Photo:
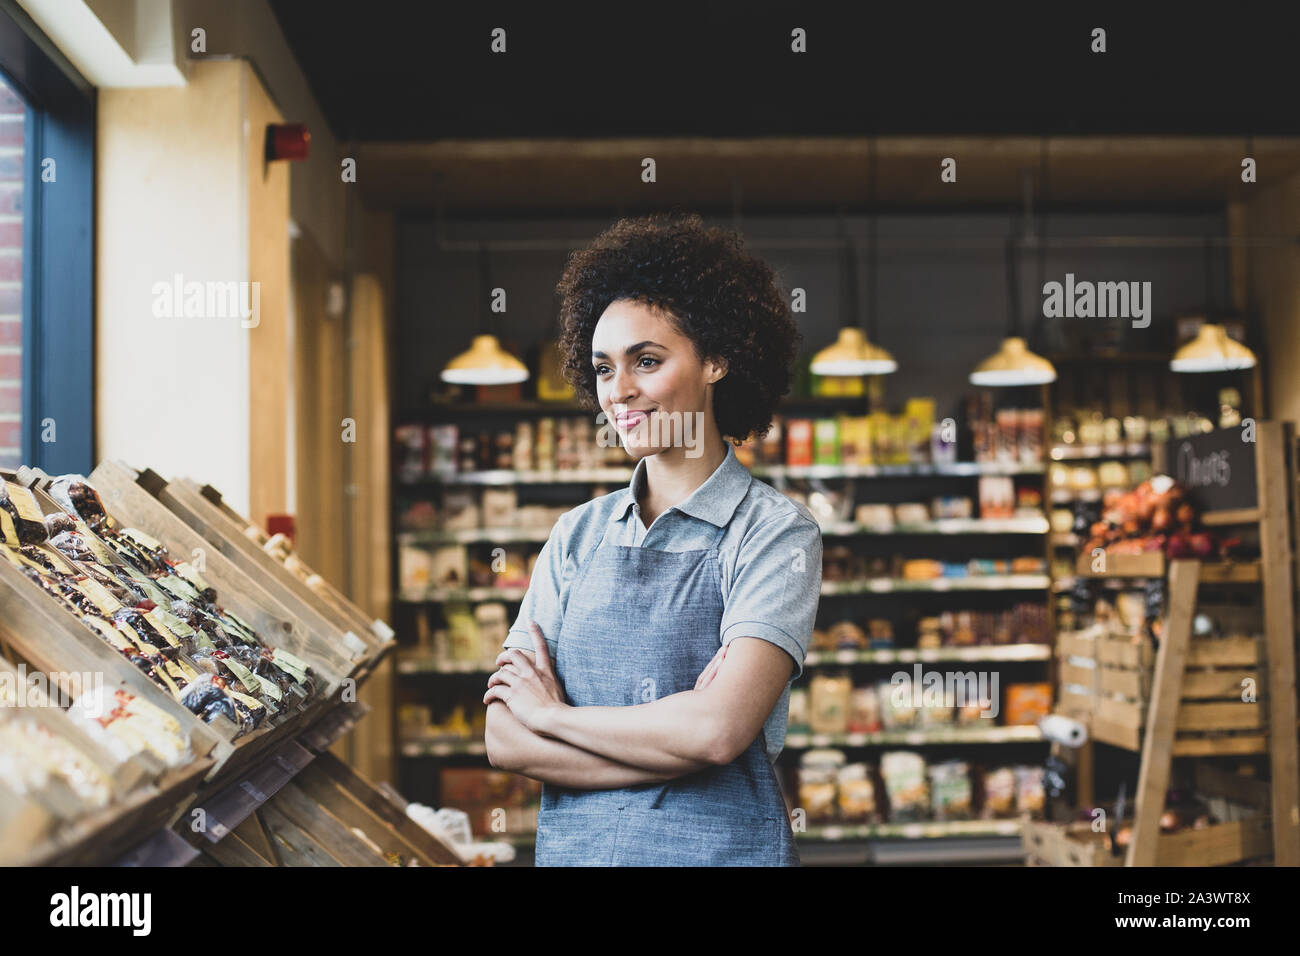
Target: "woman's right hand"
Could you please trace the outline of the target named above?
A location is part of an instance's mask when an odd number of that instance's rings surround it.
[[[704,670],[697,679],[694,689],[698,691],[704,689],[713,679],[717,670],[726,654],[727,646],[723,645],[711,660]]]

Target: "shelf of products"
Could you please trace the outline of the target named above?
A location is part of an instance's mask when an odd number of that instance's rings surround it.
[[[951,820],[924,823],[830,824],[811,826],[796,835],[797,839],[809,841],[836,841],[878,839],[946,839],[958,837],[1001,836],[1021,836],[1022,824],[1020,820]]]
[[[360,681],[396,643],[386,623],[366,618],[353,604],[317,580],[283,541],[263,554],[268,565],[253,575],[228,558],[230,539],[214,526],[197,530],[164,501],[168,481],[106,461],[88,476],[51,477],[29,469],[0,472],[0,683],[0,854],[5,864],[107,864],[126,854],[178,866],[198,855],[169,824],[203,796],[245,779],[286,747],[314,740],[317,754],[336,739],[322,730],[363,711],[343,703],[345,677]],[[228,532],[253,546],[250,523],[226,507]]]
[[[923,755],[909,751],[885,751],[876,762],[849,762],[841,750],[825,749],[804,752],[798,770],[798,805],[804,812],[810,839],[845,839],[884,836],[900,838],[938,838],[978,834],[1017,835],[1022,821],[1042,816],[1044,799],[1041,767],[1025,765],[981,766],[962,760],[927,761]]]
[[[1046,552],[1051,526],[1044,508],[1044,422],[1040,409],[994,409],[987,392],[968,402],[963,427],[935,420],[932,402],[909,401],[902,414],[835,414],[835,401],[820,399],[814,415],[782,414],[764,439],[737,447],[737,457],[754,473],[809,509],[826,538],[822,616],[841,623],[815,635],[804,678],[791,689],[791,721],[782,763],[794,762],[810,746],[922,746],[1035,748],[1043,744],[1030,708],[1018,713],[1024,725],[958,725],[958,711],[928,727],[918,711],[916,723],[815,735],[798,723],[814,674],[826,668],[955,662],[1040,670],[1053,659],[1045,596],[1051,583]],[[397,672],[410,678],[397,704],[402,757],[418,761],[482,756],[481,688],[472,679],[490,673],[539,551],[557,517],[578,503],[626,484],[632,473],[623,450],[600,445],[600,421],[552,418],[540,406],[541,417],[494,427],[490,408],[462,417],[440,408],[437,422],[421,421],[397,428],[398,466],[394,479],[396,592],[417,638],[399,657]],[[856,609],[855,598],[892,593],[936,602],[933,619],[899,621],[901,642],[877,620],[856,635],[843,617]],[[992,821],[970,833],[1014,838],[1016,822]],[[971,594],[981,610],[953,611],[945,592]],[[465,768],[440,766],[439,770],[410,770],[420,781]],[[1019,679],[1017,696],[1049,685]],[[906,829],[897,834],[934,837],[941,831]],[[887,828],[863,832],[864,838],[891,835]],[[957,460],[958,435],[969,460]]]
[[[972,461],[957,460],[957,426],[951,419],[937,423],[932,399],[911,399],[899,416],[880,411],[864,415],[841,414],[816,418],[776,415],[767,436],[738,445],[736,456],[759,477],[781,479],[1042,474],[1044,470],[1042,447],[1043,422],[1041,409],[993,409],[986,394],[968,402],[967,419],[972,437]],[[502,485],[603,482],[625,483],[632,474],[614,428],[600,415],[543,416],[535,421],[514,421],[512,427],[408,422],[395,427],[394,471],[398,485],[430,483]],[[688,443],[693,436],[681,428],[680,439]]]
[[[1211,385],[1209,396],[1188,381],[1197,377],[1170,374],[1166,361],[1150,356],[1121,355],[1113,357],[1064,356],[1058,365],[1059,380],[1051,387],[1054,409],[1049,446],[1046,494],[1051,535],[1053,591],[1057,594],[1058,624],[1068,628],[1066,594],[1076,587],[1071,560],[1110,501],[1152,477],[1153,452],[1170,439],[1206,434],[1217,427],[1235,427],[1243,418],[1243,403],[1238,388]],[[1106,382],[1106,405],[1072,404],[1071,396],[1096,395],[1102,382]],[[1193,411],[1176,414],[1156,410],[1210,404],[1218,411],[1209,416]]]
[[[768,479],[841,479],[931,476],[1032,475],[1044,474],[1047,467],[1040,463],[964,462],[881,465],[832,464],[818,465],[754,465],[751,470],[756,477]],[[625,484],[632,478],[632,468],[615,468],[532,471],[518,471],[507,469],[442,473],[402,480],[400,484],[418,486],[424,484],[508,486],[522,484],[579,484],[602,483]]]
[[[922,730],[897,730],[836,734],[788,733],[784,744],[788,750],[828,747],[867,747],[881,745],[925,746],[964,743],[988,744],[1038,742],[1043,739],[1036,724],[1032,726],[1005,727],[997,726],[976,726],[945,728],[930,728]]]
[[[1001,575],[992,574],[961,577],[938,577],[930,579],[873,579],[854,581],[836,581],[823,583],[821,591],[822,595],[840,595],[874,593],[979,590],[1002,591],[1047,589],[1050,585],[1050,578],[1043,574]]]
[[[823,666],[858,664],[908,663],[938,661],[1036,661],[1052,659],[1052,647],[1048,644],[1021,643],[1015,645],[823,651],[811,651],[805,656],[804,669]],[[494,660],[464,660],[444,659],[425,654],[408,654],[398,657],[397,672],[407,674],[434,673],[468,673],[490,675],[496,668]]]

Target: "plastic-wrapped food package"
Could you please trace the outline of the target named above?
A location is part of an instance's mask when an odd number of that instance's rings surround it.
[[[807,823],[818,824],[830,823],[836,820],[837,775],[846,758],[841,751],[826,749],[816,749],[805,752],[801,759],[798,775],[799,805],[804,809]]]
[[[47,533],[44,516],[31,490],[8,480],[0,484],[0,537],[10,547],[43,543],[47,537]]]
[[[973,802],[968,763],[954,760],[932,765],[928,768],[933,816],[935,820],[970,820]]]
[[[83,693],[68,710],[68,715],[84,726],[87,732],[109,752],[122,761],[135,754],[147,751],[171,768],[181,766],[193,760],[188,739],[175,719],[159,708],[124,690],[109,690],[97,685]]]
[[[913,700],[913,689],[910,684],[896,684],[890,681],[880,681],[877,686],[877,694],[880,710],[880,716],[883,727],[887,730],[915,727],[919,721],[919,715]]]
[[[210,722],[218,716],[224,716],[236,724],[241,722],[230,697],[224,692],[224,680],[218,675],[201,674],[181,690],[180,701],[182,705],[205,721]]]
[[[847,764],[839,769],[837,783],[838,787],[837,802],[840,819],[846,822],[868,823],[879,821],[879,810],[870,766],[864,763]]]
[[[1016,766],[1014,769],[1016,780],[1017,810],[1022,813],[1027,813],[1036,817],[1041,816],[1044,806],[1043,768],[1031,766]]]
[[[1009,766],[988,771],[984,776],[984,816],[988,818],[1009,818],[1016,816],[1016,779],[1014,771]]]
[[[180,690],[180,703],[208,723],[223,715],[241,728],[241,732],[248,732],[260,725],[268,713],[267,707],[260,701],[230,686],[230,681],[225,677],[208,673],[200,673]]]
[[[111,801],[113,789],[111,780],[99,766],[70,742],[52,733],[29,716],[0,721],[0,778],[13,792],[37,794],[50,787],[52,781],[59,781],[75,794],[83,812],[104,807]]]
[[[109,525],[110,521],[106,510],[97,492],[79,475],[63,475],[53,479],[46,492],[67,512],[79,515],[92,531],[97,533]]]
[[[924,760],[919,754],[908,751],[893,751],[882,754],[881,773],[889,803],[891,822],[914,822],[927,819],[929,809],[929,799]]]

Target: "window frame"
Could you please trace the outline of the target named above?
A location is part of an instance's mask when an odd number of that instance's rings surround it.
[[[21,451],[23,463],[51,474],[90,472],[95,462],[95,350],[94,307],[96,91],[14,0],[0,0],[0,70],[27,104],[24,138],[22,313],[22,396]],[[54,158],[55,182],[42,182],[42,160]],[[55,441],[43,441],[45,419],[55,422]]]

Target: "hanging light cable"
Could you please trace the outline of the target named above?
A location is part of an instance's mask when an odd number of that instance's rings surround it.
[[[474,337],[469,349],[450,360],[441,372],[442,380],[449,383],[467,385],[498,385],[518,383],[529,379],[529,372],[525,364],[502,348],[496,336],[491,334],[479,334]],[[481,292],[490,307],[492,288],[489,255],[485,242],[480,247],[480,279],[485,281]]]
[[[841,327],[836,342],[820,351],[814,357],[809,369],[815,374],[826,376],[855,376],[887,374],[897,371],[897,363],[889,352],[873,344],[864,332],[861,323],[857,276],[859,258],[853,240],[845,238],[844,280],[850,292],[848,296],[853,312],[859,316],[856,325]],[[870,186],[872,209],[869,221],[869,295],[870,309],[868,327],[871,337],[875,337],[876,291],[876,171],[877,165],[874,138],[869,142]],[[840,217],[841,236],[845,234],[842,211]]]
[[[1213,241],[1207,237],[1206,244],[1206,319],[1194,339],[1177,349],[1169,364],[1173,372],[1188,373],[1218,372],[1248,369],[1256,365],[1257,359],[1252,350],[1230,337],[1223,324],[1207,321],[1215,314],[1214,305],[1217,300],[1212,280],[1213,270]]]
[[[970,384],[993,387],[1048,384],[1056,379],[1056,370],[1050,361],[1030,351],[1020,331],[1022,326],[1019,281],[1016,267],[1017,257],[1014,223],[1004,249],[1009,330],[998,351],[978,364],[969,377]],[[1044,277],[1045,267],[1046,211],[1038,236],[1040,273],[1040,287]],[[1026,233],[1032,228],[1032,190],[1025,185]],[[1047,159],[1045,139],[1041,151],[1040,185],[1046,182]]]

